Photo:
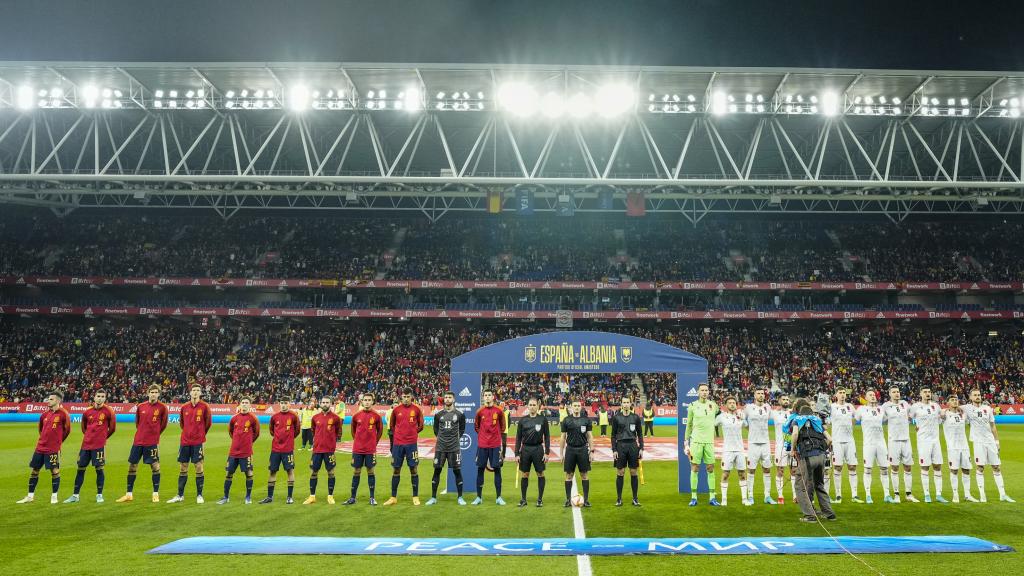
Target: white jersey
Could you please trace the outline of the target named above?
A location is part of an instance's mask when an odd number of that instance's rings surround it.
[[[743,435],[743,429],[746,425],[746,421],[738,415],[732,413],[722,412],[716,418],[716,425],[721,426],[724,440],[723,447],[723,452],[740,452],[744,451]]]
[[[990,425],[995,422],[994,417],[994,412],[991,406],[986,405],[976,406],[972,404],[966,404],[962,408],[970,426],[970,436],[971,442],[977,444],[981,443],[990,444],[995,444],[995,439],[992,433]]]
[[[843,404],[832,404],[830,411],[831,435],[834,443],[850,443],[854,441],[853,434],[853,422],[855,410],[852,404],[845,403]]]
[[[744,407],[744,415],[748,428],[748,442],[755,444],[767,444],[769,441],[768,425],[771,412],[770,408],[765,404],[759,406],[755,404],[749,404]]]
[[[903,400],[895,402],[887,402],[882,405],[882,409],[885,411],[888,428],[888,439],[890,442],[895,441],[909,441],[909,404]]]
[[[918,444],[935,442],[939,442],[939,428],[943,415],[943,411],[939,404],[935,402],[921,403],[923,402],[917,402],[910,407],[910,416],[915,420]]]
[[[772,419],[775,431],[775,440],[776,450],[782,447],[784,440],[783,426],[788,420],[792,412],[788,407],[784,409],[773,409],[771,412],[771,419]]]
[[[861,424],[864,444],[885,444],[883,425],[886,420],[886,415],[884,410],[878,406],[865,406],[858,407],[856,414],[856,420]]]
[[[966,433],[966,429],[967,417],[958,410],[946,410],[943,422],[943,431],[948,451],[969,449]]]

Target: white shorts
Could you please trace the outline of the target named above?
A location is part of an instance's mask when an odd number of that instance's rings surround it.
[[[851,442],[833,443],[833,466],[839,466],[846,465],[855,466],[859,463],[857,458],[855,442]]]
[[[926,441],[918,443],[918,461],[921,467],[926,467],[936,465],[940,465],[943,461],[941,449],[939,441],[937,440]]]
[[[890,465],[889,462],[888,451],[885,444],[879,442],[874,443],[865,443],[864,448],[864,463],[865,467],[870,468],[875,464],[886,467]]]
[[[913,464],[914,460],[910,440],[897,440],[889,442],[888,446],[889,466],[896,466],[903,464],[908,466]]]
[[[792,466],[796,463],[793,460],[790,452],[785,450],[782,442],[780,441],[776,443],[775,454],[775,466],[779,468],[788,466]]]
[[[751,470],[756,469],[759,462],[766,472],[771,468],[773,459],[769,447],[768,443],[762,443],[758,444],[748,444],[747,461],[747,467]]]
[[[746,470],[746,454],[741,451],[737,452],[724,452],[722,456],[722,470],[731,470],[735,469],[740,470]]]
[[[972,468],[972,464],[970,450],[966,448],[960,449],[949,449],[948,452],[949,470],[956,470],[960,469],[965,470],[969,470]]]
[[[985,443],[981,444],[975,443],[974,448],[975,464],[979,466],[992,465],[1000,465],[1001,463],[997,447],[994,443]]]

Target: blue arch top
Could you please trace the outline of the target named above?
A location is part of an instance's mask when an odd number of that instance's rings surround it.
[[[706,374],[707,361],[703,358],[670,345],[634,336],[594,331],[558,331],[520,337],[488,345],[469,352],[452,359],[452,372],[507,373],[645,373],[661,372]]]

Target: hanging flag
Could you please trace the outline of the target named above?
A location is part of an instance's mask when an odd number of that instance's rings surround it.
[[[644,192],[629,192],[626,199],[627,209],[627,216],[638,217],[645,216],[646,206]]]
[[[575,206],[572,194],[565,192],[558,194],[556,212],[558,216],[574,216]]]
[[[598,194],[598,208],[601,210],[612,210],[613,206],[613,191],[610,189],[601,189]]]
[[[498,191],[488,191],[488,212],[494,214],[500,213],[502,208],[502,192]]]
[[[534,195],[532,190],[526,189],[519,189],[517,192],[517,212],[521,215],[532,215],[534,211]]]

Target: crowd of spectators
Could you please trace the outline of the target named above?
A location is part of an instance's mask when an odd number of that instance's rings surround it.
[[[146,213],[74,214],[60,220],[44,212],[13,210],[0,219],[0,274],[143,276],[260,277],[509,280],[598,280],[602,279],[724,281],[751,280],[780,281],[1006,281],[1024,278],[1024,262],[1016,248],[1024,241],[1024,225],[997,220],[918,222],[843,221],[705,219],[695,226],[684,220],[659,216],[628,219],[582,214],[569,219],[550,216],[520,217],[470,217],[450,215],[433,223],[422,217],[311,217],[239,215],[231,219]]]
[[[282,398],[305,401],[325,394],[353,403],[364,389],[376,393],[379,404],[392,401],[403,386],[411,387],[420,403],[436,406],[449,386],[450,358],[483,345],[527,334],[536,328],[460,325],[439,328],[421,324],[314,324],[290,327],[234,324],[203,327],[182,322],[141,320],[128,324],[62,319],[4,322],[0,334],[0,401],[41,400],[50,390],[61,389],[68,401],[86,401],[97,387],[105,388],[112,402],[139,401],[150,383],[163,385],[165,400],[183,400],[192,382],[200,382],[209,401],[230,403],[249,393],[260,403]],[[814,329],[755,327],[608,328],[676,346],[709,359],[709,381],[716,399],[731,394],[750,399],[754,387],[765,387],[776,397],[782,393],[803,395],[840,388],[852,389],[854,398],[895,385],[912,398],[920,386],[931,386],[940,399],[978,387],[989,401],[1015,403],[1024,398],[1024,337],[1018,331],[991,336],[985,331],[968,332],[956,327],[888,327],[837,327]],[[487,375],[500,400],[515,406],[534,394],[550,405],[558,405],[568,397],[582,397],[589,403],[615,403],[624,393],[657,404],[673,404],[676,399],[673,374],[527,375]]]

